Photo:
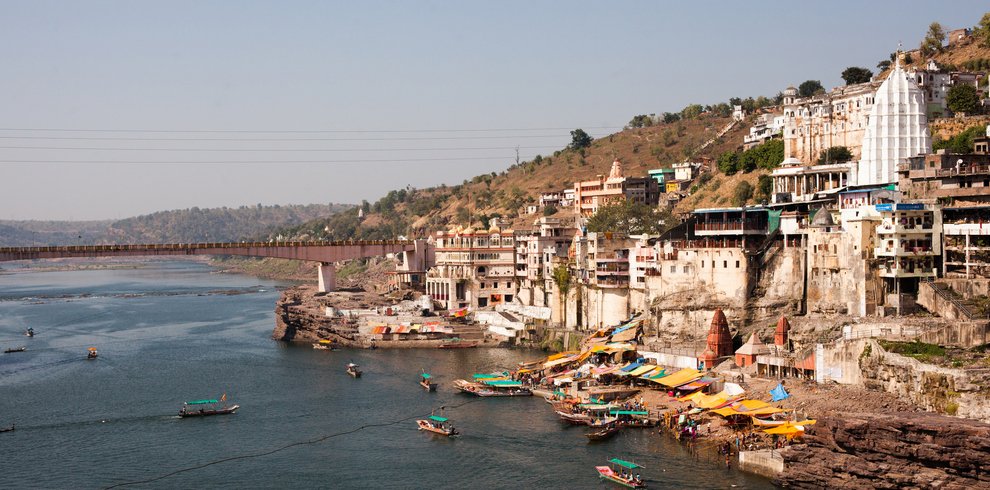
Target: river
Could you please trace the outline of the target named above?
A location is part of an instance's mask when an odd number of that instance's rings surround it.
[[[625,430],[609,441],[589,445],[581,428],[564,427],[541,398],[479,399],[453,392],[451,381],[474,373],[512,367],[519,361],[539,357],[539,352],[508,349],[325,351],[270,340],[278,284],[248,276],[215,273],[203,263],[151,262],[138,269],[0,273],[0,350],[25,345],[26,352],[0,354],[0,428],[16,423],[16,431],[0,433],[0,488],[98,488],[124,484],[124,488],[609,488],[598,481],[594,467],[614,457],[638,462],[651,488],[772,488],[766,479],[725,468],[708,455],[696,458],[677,442],[648,430]],[[230,402],[242,405],[236,415],[181,420],[175,415],[184,400],[220,397],[224,392]],[[427,415],[441,405],[463,435],[450,440],[418,431],[412,418]],[[427,394],[416,382],[423,368],[438,377],[439,391]],[[343,372],[346,362],[361,364],[365,376],[354,380]],[[98,347],[99,359],[85,361],[87,347]],[[32,326],[38,335],[30,339],[21,333]]]

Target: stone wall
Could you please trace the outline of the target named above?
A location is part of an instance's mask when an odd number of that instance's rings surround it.
[[[954,118],[947,118],[935,119],[929,122],[929,129],[931,133],[933,142],[938,139],[948,139],[956,135],[973,126],[990,124],[990,116],[986,115],[972,116]]]
[[[901,414],[836,414],[819,419],[818,424],[809,427],[802,444],[796,444],[781,450],[785,468],[775,482],[786,488],[813,489],[823,488],[868,489],[933,488],[960,489],[990,488],[990,425],[974,421],[923,413]]]

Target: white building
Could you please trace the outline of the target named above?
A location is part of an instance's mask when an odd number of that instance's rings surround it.
[[[855,179],[849,179],[856,185],[879,185],[897,182],[897,165],[907,158],[931,153],[931,138],[928,127],[923,93],[912,78],[902,69],[899,59],[890,74],[877,91],[868,119],[868,123],[863,138],[862,151]]]
[[[743,144],[745,149],[751,148],[776,137],[781,137],[786,123],[786,118],[780,114],[761,114],[756,119],[754,124],[750,129],[749,134],[744,136]]]

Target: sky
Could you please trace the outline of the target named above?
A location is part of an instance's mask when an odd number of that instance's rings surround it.
[[[619,1],[386,2],[274,1],[0,1],[0,94],[0,219],[88,220],[120,218],[169,209],[249,205],[372,202],[392,189],[456,184],[481,173],[505,170],[519,156],[523,161],[568,145],[571,129],[582,128],[596,138],[620,130],[634,115],[678,111],[690,103],[718,103],[733,97],[771,95],[805,80],[818,79],[828,88],[841,85],[840,72],[848,66],[874,67],[901,43],[915,49],[933,20],[949,29],[974,26],[989,8],[985,1],[673,2]]]

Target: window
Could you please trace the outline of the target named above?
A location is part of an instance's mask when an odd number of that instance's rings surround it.
[[[676,267],[675,265],[671,265],[670,268],[670,273],[676,273]]]
[[[727,261],[723,261],[723,268],[727,268]]]
[[[740,261],[737,260],[735,263],[735,266],[737,269],[740,268]]]
[[[689,266],[685,265],[684,267],[683,265],[683,271],[685,274],[689,272]]]
[[[511,282],[506,282],[506,286],[504,287],[509,288],[511,288],[512,287]]]

